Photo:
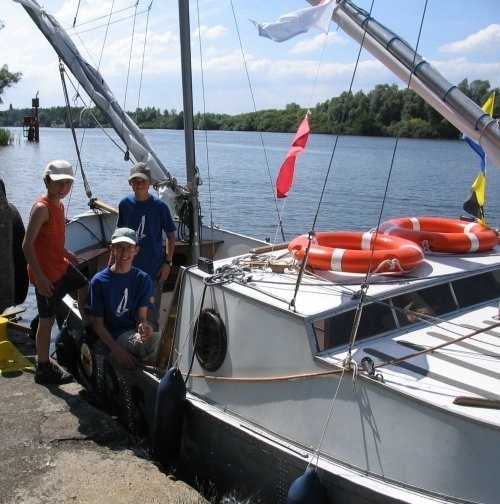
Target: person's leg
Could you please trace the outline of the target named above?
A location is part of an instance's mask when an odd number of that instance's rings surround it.
[[[144,364],[151,365],[157,365],[158,351],[159,345],[161,338],[161,332],[153,332],[149,340],[143,342],[145,349],[145,357],[140,361]]]
[[[71,382],[74,377],[70,374],[65,372],[52,362],[50,360],[50,346],[52,329],[55,319],[55,305],[56,299],[53,295],[49,298],[39,295],[35,288],[39,318],[36,336],[37,366],[34,378],[36,383],[45,385],[52,384],[62,384]]]
[[[40,317],[36,334],[36,342],[37,362],[49,362],[49,356],[51,333],[52,327],[55,320],[55,316],[49,317]]]
[[[154,332],[148,340],[143,340],[138,333],[133,330],[122,334],[117,338],[117,342],[128,351],[134,355],[142,363],[153,364],[156,360],[157,351],[161,336],[159,332]]]
[[[90,325],[91,321],[89,316],[85,314],[85,306],[87,297],[88,283],[87,279],[76,267],[71,264],[69,264],[66,272],[61,279],[54,283],[54,297],[59,301],[67,294],[77,290],[77,298],[78,308],[84,325],[86,326]]]
[[[85,309],[87,297],[88,288],[86,285],[85,287],[78,289],[78,295],[77,299],[78,303],[78,307],[81,317],[84,326],[90,326],[92,322],[92,317],[86,314]]]

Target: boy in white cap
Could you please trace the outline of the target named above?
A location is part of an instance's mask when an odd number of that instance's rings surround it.
[[[159,332],[154,332],[147,319],[148,308],[152,306],[153,297],[152,281],[148,274],[132,266],[133,261],[139,250],[137,234],[133,229],[122,227],[115,230],[111,239],[111,253],[114,259],[111,265],[95,275],[90,282],[87,303],[87,313],[92,316],[92,327],[101,340],[108,348],[120,366],[127,368],[133,367],[137,361],[144,364],[154,364],[160,336]]]
[[[46,194],[38,198],[32,207],[22,247],[28,264],[28,275],[35,288],[39,320],[36,336],[37,367],[34,379],[38,384],[60,384],[72,381],[72,375],[63,371],[49,359],[50,338],[58,304],[67,293],[77,290],[80,312],[85,321],[84,309],[88,279],[76,268],[78,261],[76,255],[65,248],[65,232],[66,220],[62,200],[70,191],[74,180],[72,164],[64,160],[53,160],[46,165],[43,179],[46,187]]]
[[[163,290],[163,285],[170,273],[174,251],[176,227],[171,216],[170,211],[166,203],[148,192],[152,183],[151,170],[144,162],[138,162],[132,166],[128,179],[134,193],[120,200],[117,227],[125,226],[133,229],[137,232],[140,249],[134,260],[134,266],[148,273],[153,282],[154,302],[148,313],[148,319],[153,326],[155,331],[159,331],[160,302]],[[166,246],[163,245],[163,233],[166,237]]]

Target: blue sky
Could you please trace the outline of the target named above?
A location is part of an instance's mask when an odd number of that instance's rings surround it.
[[[349,88],[358,46],[331,23],[323,60],[320,64],[325,35],[315,29],[283,43],[277,43],[259,36],[249,18],[261,22],[273,22],[282,14],[308,6],[304,0],[233,0],[232,6],[228,0],[199,0],[198,6],[191,1],[194,110],[233,114],[269,108],[283,108],[291,102],[307,107],[336,96]],[[114,0],[114,11],[121,11],[112,19],[121,20],[110,25],[104,48],[104,29],[91,29],[106,24],[111,2],[107,0],[81,0],[76,25],[80,37],[73,39],[85,58],[97,62],[101,59],[100,70],[121,106],[128,110],[150,106],[165,110],[182,110],[177,0],[139,0],[134,26],[135,1]],[[492,86],[500,86],[500,11],[496,0],[429,0],[418,52],[434,64],[452,84],[465,78],[489,80]],[[29,107],[38,90],[41,107],[64,105],[57,56],[19,3],[9,0],[0,0],[0,18],[6,26],[0,31],[1,64],[7,64],[10,70],[23,72],[22,80],[4,93],[0,109]],[[425,0],[375,0],[372,14],[379,21],[400,35],[412,45],[416,43]],[[353,86],[354,91],[369,91],[381,83],[402,83],[367,53],[363,51]],[[46,0],[39,2],[65,26],[72,26],[79,0]],[[248,78],[245,72],[237,30],[240,34],[248,70]],[[145,60],[142,60],[146,22],[148,26]],[[372,1],[359,0],[356,4],[368,10]],[[200,44],[202,55],[204,89],[201,85]],[[133,28],[135,34],[131,58],[130,51]],[[237,31],[233,15],[233,8],[236,17]],[[141,67],[143,69],[140,95]],[[197,35],[202,32],[201,43]],[[98,22],[87,22],[99,18]]]

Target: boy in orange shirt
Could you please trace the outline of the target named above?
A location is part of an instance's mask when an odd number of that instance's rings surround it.
[[[65,222],[64,206],[61,201],[70,192],[74,178],[72,166],[67,160],[53,160],[45,167],[44,182],[47,190],[45,195],[37,199],[32,208],[22,247],[27,261],[30,281],[35,287],[39,321],[36,337],[37,367],[34,379],[38,384],[60,384],[72,381],[72,375],[63,371],[49,359],[51,331],[55,318],[57,305],[67,293],[78,290],[78,302],[81,315],[85,317],[84,310],[87,286],[88,282],[84,275],[75,267],[78,263],[77,257],[65,248]]]

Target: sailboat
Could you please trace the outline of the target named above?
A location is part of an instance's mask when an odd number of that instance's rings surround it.
[[[500,450],[500,249],[497,232],[478,222],[403,215],[364,233],[317,233],[298,237],[289,243],[271,245],[247,237],[219,234],[215,252],[201,254],[195,224],[190,251],[175,248],[186,260],[173,258],[179,267],[174,288],[167,294],[167,320],[156,366],[125,373],[106,355],[97,353],[82,327],[73,299],[66,299],[64,335],[60,341],[58,357],[112,414],[116,414],[135,433],[148,440],[152,454],[167,466],[190,465],[202,481],[212,481],[225,491],[237,490],[240,497],[265,502],[470,502],[493,503],[498,501],[497,461]],[[453,87],[407,44],[350,1],[337,4],[332,21],[371,52],[467,136],[481,145],[489,159],[500,167],[500,131],[497,122]],[[85,63],[53,17],[42,10],[34,0],[19,0],[72,72],[124,134],[123,139],[136,159],[150,164],[160,185],[173,190],[171,177],[133,123],[108,100],[110,93],[100,75]],[[68,247],[98,259],[106,250],[104,246],[113,228],[114,213],[101,207],[74,218],[93,231],[85,234],[70,222],[67,235]],[[188,171],[194,166],[189,51],[189,4],[179,0],[183,63]],[[303,497],[295,499],[292,494],[300,486]]]

